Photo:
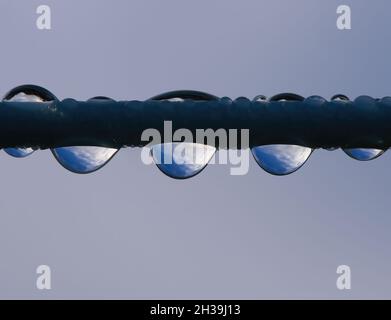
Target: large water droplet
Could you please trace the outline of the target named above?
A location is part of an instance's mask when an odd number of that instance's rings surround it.
[[[151,151],[152,158],[159,169],[168,176],[177,179],[184,179],[192,177],[201,172],[207,165],[215,153],[217,148],[211,146],[195,143],[179,142],[177,143],[166,143],[152,146]],[[172,91],[154,97],[149,100],[167,100],[175,102],[180,102],[189,99],[200,101],[204,101],[217,100],[217,97],[204,92],[194,91]]]
[[[312,153],[312,149],[306,147],[294,145],[266,145],[252,148],[252,153],[259,166],[269,173],[276,175],[285,175],[290,174],[294,172],[300,168],[307,160]]]
[[[350,157],[356,160],[363,161],[367,161],[372,160],[382,155],[385,151],[380,149],[364,148],[346,148],[342,150]],[[342,101],[349,101],[349,99],[346,95],[338,94],[331,98],[331,100]]]
[[[155,163],[161,171],[172,178],[183,179],[192,177],[199,173],[204,169],[215,153],[216,149],[211,146],[201,144],[181,142],[182,143],[167,143],[155,145],[151,148],[151,153]]]
[[[356,160],[363,161],[367,161],[372,160],[382,155],[385,151],[380,149],[362,148],[353,148],[349,149],[343,149],[343,150],[347,155]]]
[[[51,150],[57,161],[65,168],[70,171],[75,173],[84,174],[91,173],[100,169],[109,162],[119,149],[102,147],[92,146],[71,146],[69,147],[64,147],[56,148]],[[89,101],[93,101],[112,100],[111,98],[100,96],[89,99]]]
[[[44,88],[38,86],[30,85],[24,85],[15,88],[5,95],[2,101],[23,102],[38,102],[51,101],[56,99],[56,97]],[[35,150],[31,148],[4,148],[4,151],[11,156],[18,158],[23,158],[28,156],[32,154]]]
[[[82,174],[86,173],[90,173],[95,171],[101,168],[111,160],[118,150],[117,149],[100,147],[88,146],[74,146],[70,147],[65,147],[57,148],[52,150],[53,154],[59,163],[68,170],[73,172]]]
[[[272,145],[265,145],[252,148],[252,153],[259,166],[269,173],[276,175],[287,175],[292,173],[299,169],[308,159],[312,152],[311,148],[295,145],[290,145],[274,144]],[[283,93],[271,97],[268,101],[303,101],[304,97],[296,94],[288,93]]]

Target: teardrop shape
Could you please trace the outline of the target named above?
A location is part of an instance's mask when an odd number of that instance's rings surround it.
[[[90,173],[95,171],[101,168],[108,163],[118,150],[119,149],[107,148],[103,147],[85,146],[73,146],[71,147],[62,147],[53,149],[52,152],[56,159],[63,167],[72,172],[82,174]]]
[[[347,148],[342,150],[350,157],[356,160],[361,161],[367,161],[375,159],[382,155],[385,151],[385,150],[369,148]],[[338,101],[349,101],[350,99],[345,95],[341,94],[337,94],[332,97],[331,100]]]
[[[201,172],[207,165],[215,153],[217,148],[211,146],[197,143],[180,142],[176,143],[171,142],[152,146],[151,151],[152,158],[157,166],[163,173],[172,178],[179,179],[185,179],[193,177]],[[183,91],[176,91],[168,92],[154,97],[149,100],[167,100],[176,102],[180,102],[186,99],[190,99],[198,101],[206,101],[217,100],[217,97],[207,93],[196,91],[185,90]]]
[[[72,146],[68,147],[64,147],[56,148],[51,150],[54,156],[59,163],[66,169],[72,172],[80,174],[84,174],[91,173],[100,169],[108,163],[118,151],[119,149],[94,146]],[[91,101],[114,100],[107,97],[102,96],[98,96],[90,99],[87,101]]]
[[[180,143],[167,143],[155,145],[151,148],[151,154],[154,161],[157,166],[162,172],[171,177],[177,179],[184,179],[192,177],[201,172],[207,165],[215,153],[216,148],[206,145],[195,143],[178,142]]]
[[[9,155],[16,158],[23,158],[28,156],[32,154],[35,150],[31,148],[4,148],[4,151]]]
[[[367,161],[375,159],[381,156],[385,151],[380,149],[364,148],[352,148],[348,149],[343,149],[344,152],[350,157],[356,160],[363,161]]]
[[[269,173],[276,175],[287,175],[292,173],[296,171],[303,166],[308,159],[312,152],[311,148],[295,145],[266,145],[252,148],[252,153],[259,166]]]
[[[55,96],[47,90],[41,87],[33,85],[23,85],[17,87],[13,89],[4,96],[3,101],[22,102],[41,102],[57,100]],[[4,148],[4,151],[9,155],[16,158],[23,158],[28,156],[32,154],[35,150],[31,148]]]
[[[288,175],[298,170],[307,161],[313,150],[307,147],[295,145],[290,145],[275,144],[269,145],[259,146],[252,148],[252,153],[259,166],[269,173],[275,175]],[[271,97],[268,101],[303,101],[305,97],[291,93],[283,93]]]

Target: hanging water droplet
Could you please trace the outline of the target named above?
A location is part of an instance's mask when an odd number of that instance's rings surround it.
[[[101,147],[93,146],[72,146],[68,147],[64,147],[56,148],[51,150],[54,156],[59,163],[65,168],[70,171],[75,173],[84,174],[91,173],[100,169],[109,162],[118,151],[118,149],[112,148]],[[89,101],[114,100],[107,97],[100,96],[89,99]]]
[[[216,149],[211,146],[201,144],[181,142],[179,143],[167,143],[155,145],[151,148],[151,153],[155,163],[161,171],[172,178],[183,179],[192,177],[199,173],[204,169],[215,153]]]
[[[52,152],[56,159],[63,167],[72,172],[81,174],[93,172],[101,168],[111,160],[118,150],[111,148],[88,146],[74,146],[70,147],[62,147],[53,149]]]
[[[380,149],[366,148],[347,148],[342,150],[350,157],[356,160],[363,161],[367,161],[372,160],[382,155],[385,151]],[[338,94],[331,98],[331,100],[336,101],[349,101],[349,99],[346,95]]]
[[[56,99],[56,97],[44,88],[38,86],[30,85],[24,85],[15,88],[5,95],[2,101],[21,102],[38,102],[51,101]],[[9,155],[18,158],[23,158],[28,156],[32,154],[35,150],[31,148],[4,148],[4,151]]]
[[[295,145],[290,145],[275,144],[269,145],[259,146],[252,148],[252,153],[259,166],[269,173],[276,175],[287,175],[292,173],[299,169],[307,161],[313,150],[307,147]],[[271,97],[268,101],[303,101],[304,97],[296,94],[288,93],[283,93]]]
[[[364,148],[352,148],[348,149],[343,149],[343,150],[347,155],[356,160],[363,161],[367,161],[375,159],[382,155],[385,151],[380,149]]]
[[[31,148],[4,148],[4,151],[9,155],[16,158],[23,158],[28,156],[32,154],[35,150]]]
[[[294,145],[266,145],[252,148],[252,153],[259,166],[269,173],[276,175],[285,175],[290,174],[302,167],[312,153],[312,149],[306,147]]]
[[[211,146],[195,143],[179,142],[177,143],[166,143],[152,146],[151,151],[152,158],[159,169],[168,176],[177,179],[184,179],[192,177],[201,172],[207,165],[215,153],[217,148]],[[190,99],[198,101],[206,101],[217,100],[217,97],[204,92],[194,91],[171,91],[151,98],[150,100],[166,100],[180,102],[186,99]]]

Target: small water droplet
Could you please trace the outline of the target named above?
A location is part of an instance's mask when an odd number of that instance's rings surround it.
[[[303,101],[304,99],[304,97],[300,95],[292,93],[282,93],[273,96],[269,98],[269,101]]]
[[[312,153],[312,149],[311,148],[295,145],[266,145],[252,148],[252,153],[259,166],[269,173],[276,175],[285,175],[290,174],[296,171],[301,167],[302,167]]]
[[[70,147],[63,147],[52,149],[52,152],[56,159],[63,167],[72,172],[81,174],[90,173],[95,171],[101,168],[109,162],[116,153],[117,153],[118,149],[108,148],[103,147],[85,146],[74,146]]]
[[[4,151],[9,155],[16,158],[23,158],[28,156],[32,154],[35,150],[31,148],[4,148]]]
[[[382,155],[385,151],[380,149],[362,148],[353,148],[349,149],[343,149],[343,150],[347,155],[356,160],[363,161],[367,161],[375,159]]]
[[[221,98],[220,99],[221,103],[228,104],[232,104],[232,102],[233,102],[231,98],[227,97],[223,97]]]
[[[350,100],[349,97],[345,96],[347,95],[341,94],[337,94],[335,95],[330,99],[333,101],[348,101]]]
[[[37,86],[29,85],[25,85],[14,88],[4,97],[3,101],[18,102],[38,102],[51,101],[56,99],[55,96],[45,89]],[[35,150],[31,148],[4,148],[4,151],[9,155],[18,158],[23,158],[28,156],[32,154]]]
[[[263,95],[258,95],[254,97],[252,101],[255,102],[260,102],[267,101],[267,97]]]
[[[319,106],[320,106],[327,102],[323,97],[317,95],[313,95],[308,97],[304,100],[314,105]]]
[[[155,145],[151,148],[151,152],[154,162],[163,173],[173,178],[180,179],[184,179],[192,177],[201,172],[207,165],[215,153],[216,148],[206,145],[194,143],[178,142],[180,143],[167,143]]]

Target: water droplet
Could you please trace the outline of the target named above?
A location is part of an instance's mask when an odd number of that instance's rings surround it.
[[[258,95],[254,97],[252,101],[254,102],[258,102],[267,101],[267,97],[263,95]]]
[[[71,147],[63,147],[52,149],[52,152],[56,159],[63,167],[72,172],[81,174],[90,173],[95,171],[101,168],[108,163],[118,150],[119,149],[107,148],[103,147],[85,146],[73,146]]]
[[[312,153],[312,149],[306,147],[294,145],[266,145],[252,148],[252,153],[259,166],[269,173],[276,175],[285,175],[290,174],[302,167]]]
[[[273,96],[269,98],[269,101],[303,101],[304,99],[304,97],[300,95],[292,93],[282,93]]]
[[[195,143],[181,142],[173,143],[166,143],[152,146],[151,151],[152,158],[159,169],[168,176],[177,179],[184,179],[192,177],[201,172],[207,165],[215,153],[217,148],[211,146]],[[166,100],[179,102],[188,99],[200,101],[204,101],[219,100],[216,96],[211,95],[207,93],[196,91],[171,91],[151,98],[150,100]]]
[[[192,177],[199,173],[204,169],[215,153],[216,149],[214,147],[206,145],[194,143],[178,142],[180,143],[167,143],[155,145],[151,148],[151,152],[154,162],[163,173],[173,178],[180,179],[184,179]]]
[[[38,102],[51,101],[56,99],[56,97],[44,88],[38,86],[30,85],[24,85],[15,88],[5,95],[2,101],[23,102]],[[18,158],[23,158],[28,156],[32,154],[35,150],[31,148],[4,148],[4,151],[9,155]]]
[[[227,97],[223,97],[221,98],[220,99],[221,103],[226,104],[232,104],[232,102],[233,102],[231,98]]]
[[[312,152],[311,148],[295,145],[286,145],[276,144],[274,145],[265,145],[252,148],[252,153],[259,166],[269,173],[276,175],[287,175],[292,173],[299,169],[308,159]],[[268,101],[303,101],[304,97],[296,94],[288,93],[283,93],[271,97]]]
[[[339,94],[334,95],[331,99],[333,101],[348,101],[350,100],[349,97],[345,96],[347,95]]]
[[[317,95],[313,95],[308,97],[304,100],[316,106],[320,106],[328,101],[322,97]]]
[[[385,151],[380,149],[362,148],[353,148],[349,149],[343,149],[343,150],[347,155],[356,160],[363,161],[367,161],[375,159],[382,155]]]
[[[118,149],[112,148],[101,147],[93,146],[72,146],[68,147],[64,147],[56,148],[51,150],[54,156],[59,163],[65,168],[70,171],[75,173],[84,174],[91,173],[100,169],[109,162],[118,151]],[[90,99],[87,101],[102,100],[114,100],[107,97],[97,96]]]
[[[195,100],[200,101],[207,101],[218,100],[218,97],[215,96],[205,92],[190,90],[180,90],[176,91],[172,91],[157,95],[149,99],[152,100],[167,100],[174,99],[178,98],[182,100],[187,99]]]
[[[382,155],[385,151],[380,149],[364,148],[347,148],[342,150],[350,157],[356,160],[363,161],[367,161],[372,160]],[[337,94],[331,98],[331,100],[342,101],[349,101],[349,98],[346,96],[341,94]]]

